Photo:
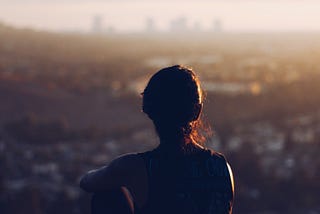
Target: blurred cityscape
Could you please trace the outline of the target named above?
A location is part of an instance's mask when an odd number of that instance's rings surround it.
[[[95,34],[89,35],[40,32],[27,29],[18,29],[0,24],[0,143],[0,214],[19,213],[45,214],[61,213],[88,214],[90,210],[90,196],[79,188],[79,178],[87,171],[107,164],[110,160],[123,153],[144,151],[155,147],[158,143],[152,124],[141,111],[141,99],[140,94],[151,75],[162,67],[174,64],[182,64],[193,67],[199,75],[206,93],[204,119],[212,128],[214,134],[206,143],[207,147],[224,153],[233,169],[235,178],[235,202],[234,213],[253,214],[276,214],[280,213],[301,214],[320,214],[320,155],[320,63],[320,34],[279,33],[267,34],[223,33],[222,21],[216,20],[213,25],[219,34],[214,31],[201,34],[168,35],[146,34],[133,35]],[[103,28],[103,18],[97,14],[93,21],[93,31],[100,32]],[[151,17],[146,22],[146,30],[155,30],[154,21]],[[176,25],[182,26],[185,21],[182,17],[172,22],[172,29]]]
[[[145,22],[144,27],[141,31],[136,31],[139,33],[149,34],[160,33],[168,33],[172,34],[183,33],[195,33],[197,34],[205,32],[210,32],[221,33],[223,30],[223,24],[222,20],[218,18],[214,18],[210,27],[203,27],[203,24],[199,21],[190,20],[185,16],[179,16],[170,21],[166,29],[161,29],[157,26],[157,22],[154,18],[150,17],[145,18]],[[95,14],[92,19],[92,24],[90,33],[98,34],[122,33],[117,31],[117,29],[112,25],[106,25],[104,16],[100,14]]]

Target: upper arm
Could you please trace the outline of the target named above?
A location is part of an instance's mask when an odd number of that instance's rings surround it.
[[[227,165],[227,166],[230,178],[231,183],[231,187],[233,198],[234,196],[234,182],[233,173],[231,168],[228,162]]]
[[[227,167],[230,180],[231,190],[232,191],[231,194],[232,194],[231,197],[232,197],[230,201],[230,211],[228,212],[232,213],[233,204],[234,198],[234,182],[233,173],[231,168],[228,162],[227,163]]]
[[[104,166],[98,169],[90,171],[81,178],[80,185],[81,188],[88,192],[94,192],[106,190],[123,186],[125,186],[129,183],[132,176],[132,171],[135,167],[134,164],[137,157],[133,154],[128,154],[119,157],[113,160],[108,166]]]

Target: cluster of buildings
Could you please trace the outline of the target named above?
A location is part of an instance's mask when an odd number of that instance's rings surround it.
[[[223,23],[221,19],[217,18],[213,20],[211,27],[207,29],[203,28],[201,22],[197,21],[193,23],[189,23],[187,18],[183,16],[174,19],[170,22],[168,27],[166,31],[167,31],[171,33],[177,33],[192,32],[197,33],[207,31],[218,33],[222,32],[223,30]],[[106,27],[104,23],[104,17],[101,15],[95,15],[92,19],[91,33],[97,34],[112,33],[116,31],[116,28],[113,26],[108,26]],[[163,31],[159,29],[154,18],[149,17],[145,19],[145,23],[143,32],[146,33],[154,33]]]

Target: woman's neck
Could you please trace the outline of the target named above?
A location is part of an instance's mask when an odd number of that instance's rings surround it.
[[[160,138],[160,144],[158,147],[159,149],[164,150],[170,153],[187,153],[192,152],[199,149],[203,149],[203,147],[191,139],[189,138],[174,138],[166,139]]]

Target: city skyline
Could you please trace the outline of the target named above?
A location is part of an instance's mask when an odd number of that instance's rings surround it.
[[[193,0],[185,1],[176,0],[172,1],[146,1],[140,0],[130,1],[126,0],[118,1],[89,1],[85,0],[77,1],[70,0],[48,1],[29,0],[28,3],[17,0],[9,2],[0,0],[1,4],[0,13],[0,21],[17,27],[25,27],[53,31],[67,31],[71,30],[91,32],[92,28],[92,17],[99,15],[103,17],[105,26],[114,28],[117,32],[134,32],[146,30],[146,19],[150,18],[154,21],[153,25],[160,31],[168,31],[171,21],[183,16],[187,20],[185,24],[188,28],[195,27],[200,27],[207,30],[212,29],[214,20],[218,19],[223,21],[223,29],[227,31],[320,31],[320,27],[318,23],[320,19],[318,12],[320,9],[320,2],[315,0],[303,1],[290,1],[286,0],[280,1],[268,1],[264,0],[254,1],[245,0],[237,1],[232,0],[226,1],[210,1],[202,0],[197,2]]]

